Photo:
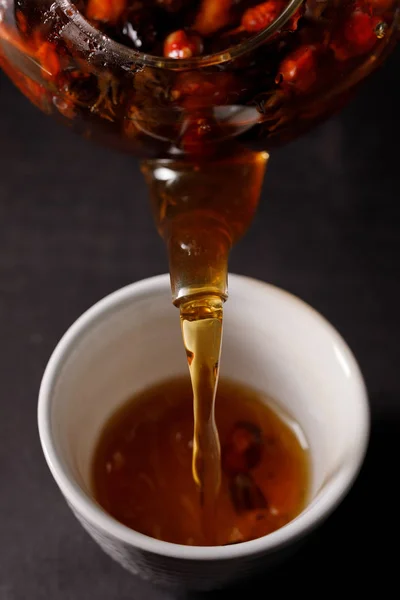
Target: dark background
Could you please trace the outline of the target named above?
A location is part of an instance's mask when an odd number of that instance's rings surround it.
[[[0,600],[87,600],[90,595],[97,600],[161,600],[170,596],[134,579],[104,554],[84,532],[67,507],[49,473],[41,453],[36,426],[36,404],[40,380],[51,351],[64,331],[83,311],[106,294],[130,282],[166,271],[167,265],[163,247],[154,230],[143,184],[136,160],[88,144],[38,112],[0,74],[0,548]],[[400,282],[399,277],[400,237],[399,209],[400,164],[398,144],[400,129],[400,51],[364,85],[357,99],[342,113],[302,140],[274,153],[271,160],[257,220],[232,255],[231,270],[274,283],[300,296],[322,312],[340,331],[358,357],[369,390],[373,418],[371,444],[362,474],[344,503],[297,556],[273,574],[245,584],[239,591],[254,598],[305,590],[320,593],[352,589],[359,593],[378,583],[382,599],[393,595],[385,590],[397,586],[398,493],[400,416],[399,393]],[[212,594],[212,598],[231,598],[231,590]]]

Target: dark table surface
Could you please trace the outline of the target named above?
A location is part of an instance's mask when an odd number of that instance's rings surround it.
[[[36,404],[40,380],[51,351],[64,331],[84,310],[106,294],[130,282],[166,271],[167,265],[163,247],[154,230],[137,161],[88,144],[39,113],[0,74],[0,554],[0,600],[118,600],[165,599],[169,595],[137,580],[110,560],[84,532],[67,507],[53,481],[42,456],[36,426]],[[347,499],[298,556],[271,575],[245,584],[241,590],[255,598],[301,590],[320,593],[351,588],[358,593],[377,582],[381,599],[393,596],[383,588],[397,587],[397,540],[399,517],[397,487],[400,425],[399,378],[400,293],[399,263],[400,253],[400,164],[398,146],[400,135],[400,51],[363,87],[358,97],[344,112],[308,136],[273,154],[258,216],[253,228],[232,255],[231,271],[247,274],[286,288],[312,304],[337,327],[358,357],[369,391],[373,415],[371,443],[363,471]],[[210,595],[220,599],[232,596],[230,590]]]

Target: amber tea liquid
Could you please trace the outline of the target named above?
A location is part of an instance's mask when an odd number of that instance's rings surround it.
[[[202,515],[204,541],[211,545],[215,543],[215,514],[221,479],[220,445],[215,420],[215,399],[217,387],[222,338],[223,304],[227,295],[227,274],[228,258],[231,247],[246,231],[253,218],[258,202],[268,156],[263,152],[242,151],[211,162],[198,158],[192,162],[176,160],[150,161],[143,164],[143,171],[151,191],[153,210],[158,229],[168,245],[173,300],[180,310],[182,334],[187,355],[193,391],[194,428],[193,439],[193,477],[198,489]]]
[[[219,383],[215,411],[221,446],[221,476],[219,493],[215,500],[214,513],[209,513],[210,527],[205,529],[200,496],[192,475],[193,437],[193,411],[191,383],[187,378],[181,378],[164,382],[131,399],[118,410],[105,425],[94,454],[92,470],[92,481],[95,498],[108,513],[132,529],[161,540],[189,545],[209,545],[208,532],[212,531],[215,545],[236,543],[257,538],[278,529],[299,514],[306,502],[309,484],[309,455],[303,439],[297,437],[293,421],[252,389],[222,379]]]
[[[214,544],[216,540],[216,533],[215,528],[217,503],[221,481],[221,458],[219,437],[215,419],[215,404],[219,371],[219,363],[221,350],[222,334],[223,302],[219,296],[208,295],[204,297],[200,296],[182,303],[180,309],[182,333],[188,360],[193,393],[193,403],[194,423],[192,469],[193,478],[198,488],[202,522],[202,533],[207,544]]]
[[[149,161],[143,163],[142,168],[151,192],[151,198],[156,224],[168,247],[173,300],[180,310],[182,334],[187,355],[193,391],[194,430],[193,437],[193,477],[198,489],[200,506],[202,507],[203,543],[215,544],[215,514],[221,481],[220,443],[215,418],[215,404],[222,339],[223,305],[227,295],[227,274],[228,258],[231,247],[247,230],[257,208],[268,156],[265,152],[240,151],[211,162],[198,157],[191,162],[179,160]]]

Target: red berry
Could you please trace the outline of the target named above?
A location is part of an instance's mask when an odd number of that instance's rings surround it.
[[[377,16],[373,16],[358,9],[356,9],[345,22],[342,30],[334,38],[331,45],[337,59],[341,61],[354,57],[368,53],[373,49],[379,38],[378,31],[380,26],[383,31],[386,24]]]
[[[127,2],[126,0],[88,0],[86,11],[86,15],[89,20],[92,20],[109,23],[116,23],[120,18],[126,8]]]
[[[61,70],[60,62],[56,47],[49,42],[44,41],[40,44],[37,50],[37,57],[41,65],[41,73],[44,79],[48,79],[51,80],[56,78],[59,74]]]
[[[243,513],[258,510],[264,510],[268,508],[268,503],[262,491],[249,474],[237,474],[230,483],[230,493],[232,502],[237,513]]]
[[[246,10],[242,17],[242,27],[248,32],[258,32],[267,27],[279,16],[285,3],[281,2],[275,2],[274,0],[270,0],[266,2],[255,6]]]
[[[286,31],[296,31],[298,27],[298,22],[305,12],[305,6],[303,3],[295,13],[288,22],[288,23],[283,26],[283,30]]]
[[[192,33],[188,33],[183,30],[179,30],[170,34],[166,39],[164,45],[164,56],[176,59],[187,59],[201,54],[203,49],[202,39],[197,35]]]
[[[230,13],[233,2],[233,0],[202,0],[199,11],[196,17],[194,27],[200,34],[206,36],[214,33],[229,24]]]
[[[281,63],[278,70],[278,76],[275,82],[280,84],[282,88],[291,91],[298,93],[303,93],[308,91],[311,86],[315,83],[317,76],[316,72],[317,66],[316,56],[317,52],[315,46],[302,46],[286,57]]]
[[[268,0],[268,1],[248,9],[243,13],[241,24],[244,29],[248,32],[256,33],[271,25],[283,11],[287,4],[287,3],[281,0]],[[304,7],[300,7],[296,12],[282,28],[284,30],[291,31],[295,31],[297,28],[298,21],[304,13]]]
[[[228,437],[227,441],[223,448],[222,457],[222,463],[224,471],[229,474],[234,475],[238,473],[246,473],[257,465],[261,459],[262,451],[262,435],[260,430],[256,425],[246,422],[238,422],[235,426]]]
[[[178,74],[170,93],[173,101],[191,111],[198,109],[208,108],[211,106],[219,106],[231,103],[236,100],[238,96],[237,89],[237,82],[233,74],[221,71],[217,72],[184,71]]]
[[[362,52],[368,51],[372,48],[376,41],[375,26],[379,23],[379,19],[371,17],[367,14],[360,11],[355,11],[350,18],[345,24],[344,31],[344,35],[347,41],[356,47]]]

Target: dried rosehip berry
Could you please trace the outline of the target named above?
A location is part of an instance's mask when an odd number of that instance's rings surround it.
[[[222,466],[224,471],[229,474],[245,473],[256,466],[260,462],[263,448],[262,431],[255,425],[248,422],[238,422],[230,433],[224,446],[222,452]]]
[[[87,19],[111,24],[115,24],[121,17],[127,5],[127,0],[88,0],[86,11]]]
[[[205,98],[207,101],[209,96],[213,95],[216,90],[215,84],[207,79],[208,78],[202,76],[202,73],[196,72],[184,72],[178,76],[177,80],[171,92],[172,99],[178,101],[186,103],[187,99],[191,105],[190,99],[193,98],[193,107],[197,106],[198,102]],[[200,106],[204,103],[201,101]]]
[[[201,54],[203,50],[203,45],[200,36],[193,33],[188,33],[181,29],[170,34],[166,39],[164,45],[164,56],[177,59],[187,59]]]
[[[248,32],[258,32],[267,27],[276,20],[276,19],[281,13],[285,5],[285,2],[273,0],[268,0],[268,1],[250,8],[244,12],[241,23],[243,28]]]
[[[201,5],[194,24],[194,29],[202,35],[206,36],[212,34],[221,29],[229,24],[230,16],[230,11],[234,0],[202,0]]]
[[[346,40],[356,48],[361,54],[372,49],[376,42],[376,32],[375,32],[377,25],[381,23],[380,19],[376,17],[372,17],[367,14],[360,11],[355,11],[349,20],[345,22],[344,33]]]
[[[208,74],[197,71],[187,71],[178,74],[177,78],[171,90],[171,99],[188,110],[194,110],[207,107],[224,105],[237,100],[238,96],[237,89],[238,82],[232,73],[222,72]]]
[[[317,77],[317,64],[316,57],[317,51],[315,46],[301,46],[286,57],[279,65],[276,81],[283,90],[298,93],[304,93],[308,91],[315,82]]]
[[[304,15],[305,11],[305,7],[306,6],[302,5],[289,20],[283,27],[283,31],[289,31],[293,32],[297,30],[299,21]]]
[[[232,480],[229,487],[230,491],[231,499],[236,511],[239,513],[247,512],[257,510],[263,510],[268,508],[268,503],[263,493],[249,474],[237,474]]]
[[[287,4],[286,2],[279,0],[268,0],[268,1],[250,8],[245,11],[242,17],[241,24],[244,30],[250,33],[255,33],[260,31],[272,24],[283,11]],[[299,19],[303,16],[305,8],[302,5],[281,29],[285,31],[294,31],[297,29]]]
[[[353,57],[365,54],[372,50],[381,36],[380,31],[384,31],[386,24],[377,16],[373,16],[358,9],[351,13],[344,23],[343,27],[333,39],[331,45],[333,51],[337,60],[343,61]]]
[[[41,73],[44,79],[53,79],[59,75],[61,69],[60,64],[59,58],[56,47],[52,44],[48,42],[42,42],[37,51],[36,55],[40,63],[41,67]]]

